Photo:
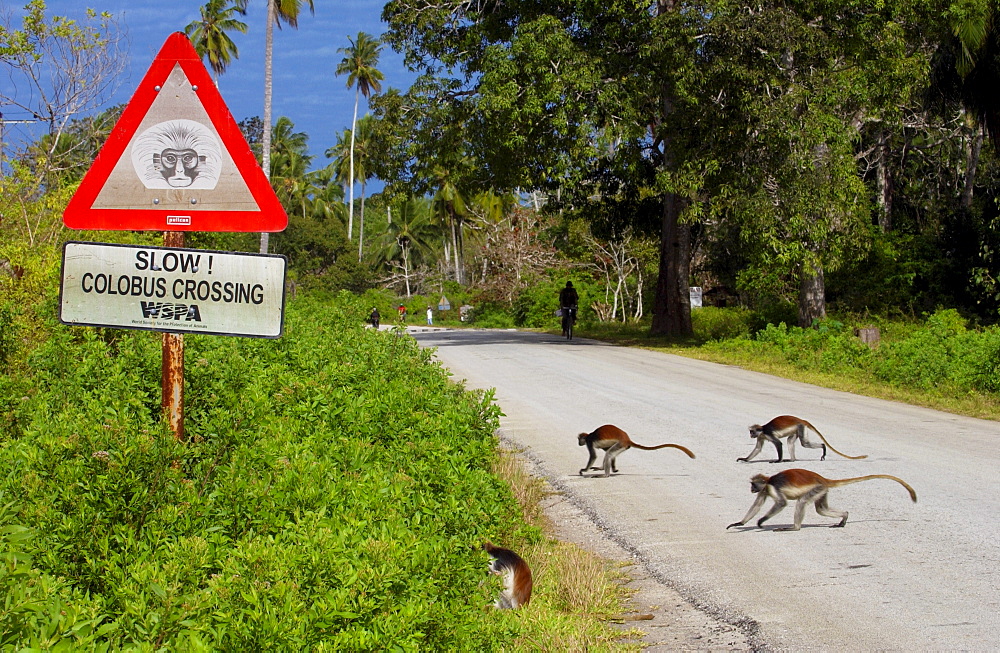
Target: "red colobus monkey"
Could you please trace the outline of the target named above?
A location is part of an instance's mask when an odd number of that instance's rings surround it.
[[[872,475],[836,480],[828,479],[808,470],[800,469],[789,469],[769,477],[760,473],[751,478],[751,492],[757,494],[755,501],[741,521],[730,524],[727,528],[744,525],[757,514],[769,495],[775,502],[770,510],[756,522],[760,528],[764,523],[783,509],[789,500],[797,500],[793,526],[776,529],[783,531],[800,530],[805,510],[809,503],[814,503],[818,514],[829,517],[840,518],[840,522],[832,527],[842,527],[847,523],[848,512],[833,509],[828,506],[827,495],[830,488],[873,479],[888,479],[899,483],[908,491],[913,502],[917,501],[916,491],[903,480],[891,475]]]
[[[695,454],[685,447],[675,444],[662,444],[654,446],[645,446],[631,441],[626,432],[614,425],[606,424],[590,433],[579,433],[577,443],[581,446],[587,445],[589,456],[587,464],[579,471],[580,475],[589,470],[601,468],[592,466],[597,456],[596,448],[606,450],[603,462],[604,477],[608,477],[612,471],[618,473],[615,462],[617,456],[632,447],[644,450],[654,450],[667,447],[679,449],[685,453],[691,458],[695,458]]]
[[[795,462],[795,443],[798,439],[806,448],[821,448],[823,452],[820,460],[825,460],[827,447],[839,455],[849,459],[863,459],[868,455],[856,456],[849,456],[835,449],[815,427],[807,421],[790,415],[782,415],[774,418],[762,426],[758,424],[749,427],[750,437],[758,440],[752,452],[747,457],[737,458],[738,462],[748,462],[759,454],[766,440],[771,442],[777,450],[778,459],[770,462],[783,462],[783,450],[780,438],[788,438],[789,451],[790,455],[789,462]],[[809,442],[806,438],[806,428],[815,432],[822,441],[822,444]]]
[[[496,546],[487,541],[482,547],[491,558],[489,566],[490,573],[502,576],[504,587],[494,605],[499,609],[511,609],[529,605],[533,585],[531,571],[528,565],[519,555],[508,549]]]

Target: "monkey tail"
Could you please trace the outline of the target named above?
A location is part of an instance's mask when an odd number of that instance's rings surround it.
[[[867,458],[867,455],[854,456],[850,456],[841,452],[835,448],[827,440],[819,430],[806,420],[802,420],[803,423],[817,434],[828,448],[832,451],[845,458],[854,460]]]
[[[691,458],[693,459],[697,456],[690,450],[683,446],[675,444],[662,444],[654,446],[646,446],[633,442],[630,445],[636,448],[644,450],[655,450],[663,448],[675,448],[680,450],[687,454]]]
[[[917,496],[915,490],[908,484],[900,478],[890,475],[877,474],[852,478],[836,480],[827,480],[828,484],[832,486],[839,486],[874,479],[886,479],[895,481],[903,486],[908,492],[913,502],[917,502]]]

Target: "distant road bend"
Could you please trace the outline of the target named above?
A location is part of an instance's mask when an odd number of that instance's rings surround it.
[[[735,368],[664,354],[551,335],[501,330],[452,330],[415,327],[409,330],[422,346],[437,347],[437,359],[471,388],[493,388],[505,414],[501,432],[529,451],[557,481],[614,531],[657,578],[665,578],[702,610],[753,624],[753,647],[799,650],[985,650],[1000,646],[1000,424],[820,388]],[[741,519],[752,502],[748,479],[755,473],[773,474],[791,467],[804,467],[832,479],[891,473],[914,486],[920,501],[912,504],[905,490],[892,481],[876,480],[832,489],[829,505],[851,513],[845,529],[826,528],[837,521],[808,510],[801,532],[774,532],[774,528],[791,524],[795,507],[791,504],[761,530],[747,526],[726,531],[726,525]],[[849,455],[869,454],[865,460],[848,460],[830,452],[821,463],[818,450],[797,447],[798,462],[776,465],[770,443],[752,463],[735,462],[754,448],[746,427],[784,413],[800,416],[815,424],[836,448]],[[620,473],[607,479],[578,476],[587,456],[575,437],[608,422],[625,429],[636,442],[648,445],[671,442],[690,447],[698,457],[693,460],[673,448],[653,451],[628,450],[617,459]]]

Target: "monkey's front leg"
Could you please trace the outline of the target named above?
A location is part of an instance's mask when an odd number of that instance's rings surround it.
[[[778,463],[783,462],[783,446],[779,438],[773,436],[766,438],[773,443],[776,449],[778,457],[777,460],[771,461],[773,463]]]
[[[727,529],[737,526],[743,526],[758,513],[766,499],[766,494],[762,492],[758,494],[754,502],[742,520],[731,524],[727,526]]]
[[[763,445],[763,438],[758,437],[756,444],[754,448],[748,456],[736,459],[739,462],[748,462],[757,456],[761,452]]]
[[[584,468],[579,471],[579,475],[583,476],[585,472],[591,469],[600,469],[592,466],[596,459],[597,455],[595,450],[589,442],[587,445],[589,454],[588,460]]]
[[[763,524],[783,509],[787,505],[787,501],[780,492],[776,492],[773,497],[775,503],[767,513],[757,521],[758,528],[762,528]]]

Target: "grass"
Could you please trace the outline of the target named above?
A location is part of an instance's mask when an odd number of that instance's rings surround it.
[[[526,521],[542,531],[543,537],[518,553],[528,562],[533,574],[534,588],[530,605],[517,611],[519,618],[527,620],[530,625],[512,650],[567,651],[637,651],[642,648],[634,642],[635,631],[625,631],[611,625],[626,610],[629,593],[622,585],[623,576],[617,564],[594,555],[573,544],[559,541],[553,537],[551,524],[545,515],[542,503],[551,492],[543,481],[530,475],[514,451],[502,450],[491,471],[508,483],[521,507]]]

